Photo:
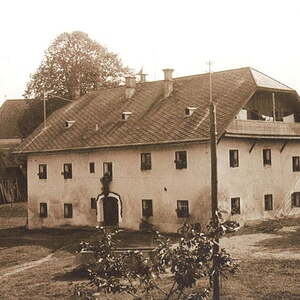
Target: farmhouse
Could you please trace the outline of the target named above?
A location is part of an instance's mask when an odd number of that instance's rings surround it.
[[[209,74],[172,78],[172,69],[165,69],[163,81],[145,82],[145,76],[141,74],[141,81],[137,82],[134,77],[128,77],[124,86],[92,92],[65,106],[54,113],[48,118],[46,127],[41,126],[16,149],[16,153],[27,156],[28,180],[28,218],[30,228],[72,225],[94,225],[98,222],[137,230],[143,217],[163,231],[175,231],[187,215],[192,222],[206,223],[210,217],[209,87]],[[212,75],[213,100],[217,103],[218,164],[219,202],[220,209],[228,211],[227,218],[243,221],[299,214],[300,208],[300,107],[298,94],[295,90],[254,69],[248,67],[239,69],[217,72]]]
[[[15,160],[11,152],[14,147],[22,142],[23,135],[20,131],[18,124],[24,113],[29,108],[25,99],[14,99],[12,100],[6,100],[0,108],[0,203],[11,202],[26,200],[26,172],[25,168],[20,168],[22,163]]]

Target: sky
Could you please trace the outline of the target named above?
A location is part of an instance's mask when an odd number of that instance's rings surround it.
[[[150,81],[163,78],[162,68],[174,68],[174,77],[203,73],[208,71],[208,60],[212,61],[214,71],[250,66],[257,69],[295,89],[300,93],[300,51],[299,47],[300,27],[300,0],[271,1],[267,0],[205,0],[187,0],[183,1],[173,0],[87,0],[83,1],[71,0],[10,0],[0,2],[0,104],[7,99],[21,98],[31,74],[35,72],[43,58],[44,52],[58,35],[64,32],[81,31],[85,32],[93,39],[119,55],[124,64],[138,72],[142,66]]]

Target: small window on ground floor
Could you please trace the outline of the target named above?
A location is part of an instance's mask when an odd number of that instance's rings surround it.
[[[273,198],[272,194],[268,194],[264,196],[264,205],[265,211],[269,211],[273,210]]]
[[[292,194],[292,207],[300,207],[300,192],[295,192],[293,193]]]
[[[177,203],[177,208],[176,213],[177,211],[177,217],[180,218],[185,218],[189,217],[189,205],[188,200],[178,200]]]
[[[144,217],[148,217],[153,216],[153,209],[152,200],[146,199],[148,200],[142,200],[142,216]]]
[[[46,218],[48,215],[47,203],[40,203],[40,217],[42,218]]]
[[[68,203],[65,203],[64,206],[64,218],[72,218],[73,216],[73,211],[72,204]]]
[[[91,209],[96,209],[97,207],[97,203],[96,198],[91,198]]]
[[[236,198],[231,198],[231,215],[241,214],[239,213],[241,213],[240,206],[240,198],[238,197],[234,197]]]

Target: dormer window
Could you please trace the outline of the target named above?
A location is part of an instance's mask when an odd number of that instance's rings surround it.
[[[122,115],[122,120],[124,121],[128,120],[132,113],[133,112],[123,112]]]
[[[189,107],[185,108],[185,116],[187,116],[188,117],[192,115],[197,108],[198,107]]]
[[[65,122],[65,126],[66,128],[70,128],[75,122],[75,120],[68,120],[66,121]]]

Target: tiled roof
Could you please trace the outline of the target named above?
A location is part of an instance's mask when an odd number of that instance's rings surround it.
[[[23,115],[28,106],[28,105],[25,99],[18,99],[14,100],[6,100],[2,105],[0,108],[0,139],[4,139],[21,138],[22,136],[18,126],[18,122]]]
[[[17,152],[32,152],[55,151],[73,149],[100,148],[142,144],[153,144],[199,140],[207,140],[209,136],[209,74],[202,74],[174,79],[174,89],[170,97],[164,98],[164,81],[145,82],[137,84],[136,91],[132,99],[125,99],[125,87],[99,90],[88,94],[52,114],[47,121],[47,129],[39,128],[17,148]],[[213,73],[213,98],[217,103],[217,116],[218,132],[220,136],[234,117],[257,89],[250,67],[232,70]],[[184,115],[185,107],[197,107],[196,111],[189,118]],[[127,121],[122,121],[121,116],[124,111],[133,113]],[[73,120],[77,121],[68,129],[64,126],[65,120]]]

